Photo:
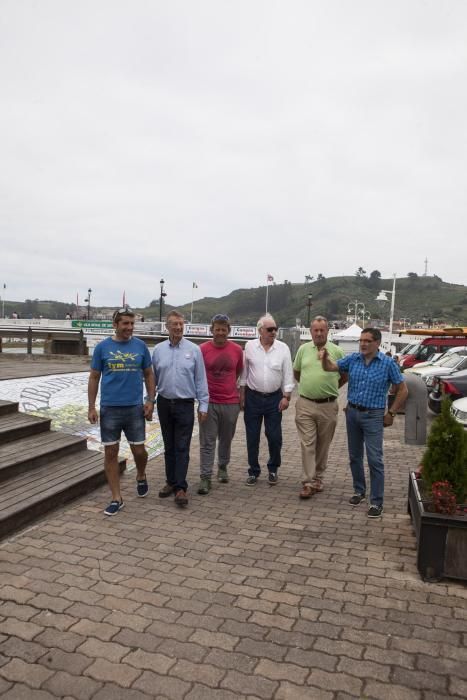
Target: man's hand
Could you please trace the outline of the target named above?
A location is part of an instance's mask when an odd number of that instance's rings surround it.
[[[151,401],[145,401],[143,409],[145,418],[147,421],[151,421],[153,417],[154,407],[154,403]]]
[[[386,413],[383,418],[383,423],[384,427],[389,427],[393,425],[394,418],[393,417],[390,413]]]
[[[203,423],[207,420],[208,414],[209,413],[205,412],[198,411],[198,421],[199,423]]]
[[[322,360],[327,358],[328,354],[327,348],[323,347],[322,348],[318,350],[318,359],[322,361]]]
[[[93,407],[88,409],[88,419],[91,424],[97,424],[98,422],[98,415],[97,411],[95,407]]]
[[[281,412],[288,409],[290,400],[286,397],[282,397],[281,402],[280,400],[279,405],[278,409],[280,413]]]

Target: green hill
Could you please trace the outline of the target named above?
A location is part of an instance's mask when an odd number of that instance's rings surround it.
[[[306,284],[287,281],[269,286],[268,310],[281,326],[294,326],[298,317],[306,325],[309,310],[311,317],[321,313],[330,319],[342,319],[346,317],[349,304],[364,304],[366,312],[373,318],[389,320],[390,304],[377,302],[376,297],[381,289],[392,290],[393,279],[382,279],[373,273],[369,277],[362,275],[321,278]],[[437,276],[418,277],[414,272],[407,277],[397,279],[396,286],[394,319],[410,319],[410,325],[430,319],[453,325],[467,325],[467,286],[446,283]],[[227,313],[235,324],[254,324],[265,311],[266,286],[256,288],[238,289],[221,298],[206,297],[195,301],[193,307],[193,322],[208,322],[215,313]],[[76,316],[76,307],[72,304],[50,301],[42,301],[35,299],[20,303],[5,301],[5,314],[10,315],[14,310],[22,317],[64,318],[68,311]],[[159,320],[159,305],[152,301],[150,306],[137,309],[146,319]],[[177,307],[190,320],[191,302]],[[173,307],[168,304],[164,306],[164,315]],[[308,298],[311,293],[312,306],[308,310]],[[93,314],[100,310],[92,307]]]

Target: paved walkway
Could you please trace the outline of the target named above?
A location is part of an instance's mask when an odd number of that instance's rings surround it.
[[[365,506],[353,509],[346,504],[351,491],[342,419],[332,448],[325,491],[310,501],[298,501],[300,455],[291,408],[286,414],[284,460],[277,487],[269,487],[264,478],[253,488],[245,487],[245,452],[243,422],[239,421],[228,485],[216,485],[209,496],[192,495],[189,507],[184,512],[175,508],[172,499],[158,500],[156,492],[164,480],[162,457],[153,460],[148,469],[151,491],[146,500],[135,498],[133,473],[124,478],[125,509],[112,519],[101,513],[109,498],[106,487],[50,516],[37,525],[0,544],[0,695],[3,700],[120,700],[209,700],[270,699],[278,700],[370,698],[393,700],[438,700],[467,697],[467,588],[459,583],[424,584],[415,569],[415,541],[406,511],[407,470],[416,465],[422,450],[401,444],[402,418],[386,434],[387,485],[383,521],[367,521]],[[197,481],[198,440],[193,440],[191,478],[193,491]]]

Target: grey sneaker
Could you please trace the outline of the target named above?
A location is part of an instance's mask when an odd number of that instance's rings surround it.
[[[276,485],[278,481],[278,477],[276,472],[269,472],[268,477],[268,481],[269,485]]]
[[[255,486],[257,482],[257,477],[252,475],[247,477],[246,482],[245,482],[247,486]]]
[[[198,488],[197,492],[201,495],[208,495],[211,489],[211,479],[209,478],[201,478]]]
[[[229,478],[228,474],[227,469],[226,467],[219,467],[218,472],[217,478],[220,483],[227,483],[229,482]]]
[[[365,494],[354,494],[349,500],[349,504],[352,506],[358,506],[361,502],[365,500],[366,496]]]
[[[371,505],[367,513],[367,517],[370,518],[379,518],[382,516],[383,510],[383,506],[381,505],[382,506]]]

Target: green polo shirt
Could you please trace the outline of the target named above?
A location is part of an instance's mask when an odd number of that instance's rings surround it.
[[[338,384],[340,376],[339,372],[328,372],[323,370],[321,362],[318,357],[318,350],[313,342],[309,342],[299,347],[296,355],[293,367],[295,370],[300,372],[300,379],[298,389],[300,395],[313,399],[330,397],[331,396],[338,396]],[[336,362],[345,356],[343,350],[332,342],[328,341],[325,346],[331,359]]]

